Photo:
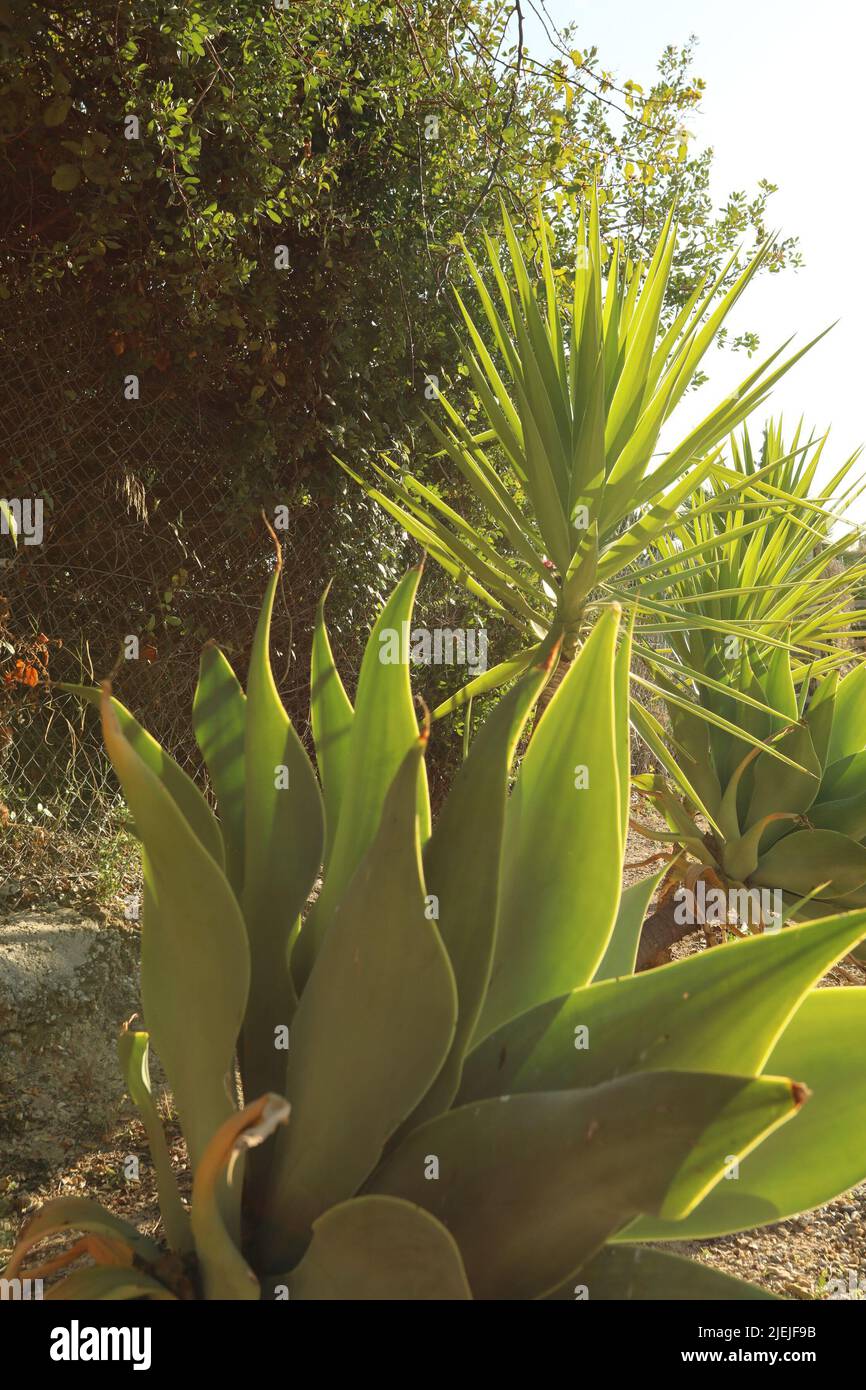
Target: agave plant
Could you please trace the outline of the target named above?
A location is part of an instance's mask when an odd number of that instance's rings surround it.
[[[729,442],[735,470],[744,480],[761,475],[761,494],[743,492],[722,511],[706,505],[721,489],[710,481],[684,505],[676,524],[616,586],[616,597],[625,604],[647,603],[650,595],[663,595],[666,613],[641,625],[650,647],[644,654],[654,673],[652,682],[633,672],[633,681],[665,699],[670,712],[696,713],[711,725],[717,770],[725,782],[750,748],[768,750],[783,763],[786,754],[764,740],[786,728],[793,714],[788,681],[800,684],[845,665],[853,656],[848,644],[856,634],[856,590],[866,576],[866,565],[851,547],[859,531],[845,516],[866,485],[863,478],[848,479],[861,451],[854,452],[821,488],[814,485],[827,437],[801,442],[801,427],[786,446],[781,423],[770,420],[765,428],[760,460],[756,460],[747,428]],[[674,735],[673,754],[666,745],[665,731],[647,707],[635,701],[631,712],[635,726],[675,783],[700,806],[701,800],[687,779],[693,759]]]
[[[785,447],[781,425],[771,421],[765,432],[761,468],[768,493],[795,499],[782,510],[760,505],[748,526],[744,509],[706,516],[701,495],[684,515],[677,533],[658,542],[668,603],[679,610],[678,622],[667,623],[653,656],[670,717],[669,748],[661,725],[647,709],[634,708],[633,719],[668,774],[635,779],[667,818],[668,830],[657,837],[677,843],[703,866],[713,887],[768,888],[782,892],[786,910],[811,894],[810,915],[857,903],[866,878],[864,768],[853,760],[866,742],[866,717],[861,713],[866,673],[859,664],[839,683],[838,672],[854,655],[844,643],[854,635],[852,590],[866,573],[862,562],[833,566],[852,546],[850,528],[834,539],[831,530],[862,490],[863,479],[847,482],[859,450],[819,489],[812,490],[825,439],[800,444],[800,430]],[[740,442],[731,441],[736,467],[746,476],[758,468],[746,430]],[[695,566],[691,556],[711,533],[717,541],[712,557]],[[696,872],[682,859],[668,886]],[[641,586],[643,568],[628,582]]]
[[[541,211],[538,216],[539,270],[529,266],[505,208],[502,213],[510,276],[503,271],[495,243],[484,233],[493,291],[464,246],[467,264],[486,322],[485,332],[457,293],[468,342],[462,354],[485,427],[476,433],[443,393],[440,398],[447,419],[428,421],[436,439],[479,505],[481,521],[475,526],[435,489],[386,457],[376,486],[342,465],[466,589],[523,634],[523,650],[478,678],[433,712],[435,717],[513,677],[556,646],[565,669],[585,634],[587,602],[615,598],[617,581],[644,553],[678,527],[678,511],[706,478],[716,480],[716,495],[705,501],[706,513],[725,509],[732,498],[756,493],[763,475],[733,473],[720,464],[721,442],[765,397],[773,384],[808,348],[780,364],[781,348],[755,369],[656,465],[658,440],[735,305],[771,251],[767,242],[724,293],[720,291],[737,268],[734,255],[715,280],[704,277],[679,312],[665,303],[678,236],[672,207],[648,266],[631,262],[618,241],[608,256],[601,239],[598,199],[581,214],[569,303],[563,303],[564,268],[554,269],[555,249]],[[651,578],[658,579],[658,563],[640,598],[654,624],[668,613],[664,597],[654,597]],[[714,550],[714,536],[692,551],[693,564]]]
[[[746,1228],[822,1203],[866,1175],[866,1078],[859,1061],[866,1032],[866,990],[814,991],[813,984],[866,931],[866,910],[744,941],[642,976],[631,974],[642,914],[655,878],[619,891],[629,794],[627,715],[628,634],[617,648],[618,610],[606,608],[546,710],[508,794],[516,743],[551,669],[533,667],[494,708],[455,779],[431,833],[423,769],[428,729],[417,724],[406,663],[381,661],[383,640],[410,618],[419,572],[410,572],[380,614],[364,655],[353,707],[334,666],[321,607],[312,652],[312,718],[319,778],[285,713],[269,665],[269,624],[278,574],[271,578],[252,652],[245,695],[221,651],[206,647],[194,707],[194,729],[220,803],[218,820],[194,784],[106,689],[84,693],[101,708],[105,741],[135,823],[143,858],[142,999],[147,1031],[124,1028],[119,1046],[129,1089],[142,1114],[159,1191],[165,1246],[83,1197],[50,1202],[24,1229],[6,1276],[14,1277],[41,1238],[78,1229],[84,1238],[41,1269],[49,1274],[86,1252],[93,1260],[48,1291],[51,1298],[238,1299],[470,1299],[690,1297],[759,1298],[761,1291],[639,1242]],[[150,1038],[165,1070],[186,1141],[193,1182],[189,1207],[180,1198],[148,1077]],[[322,886],[312,913],[304,908],[321,868]]]
[[[667,819],[668,832],[637,824],[642,834],[678,845],[685,854],[676,861],[667,885],[669,893],[683,883],[690,889],[701,876],[723,895],[717,901],[716,921],[725,921],[721,902],[730,902],[750,927],[770,925],[760,910],[760,889],[774,892],[772,916],[821,916],[866,903],[866,666],[859,664],[840,679],[835,671],[814,682],[804,679],[796,690],[789,652],[779,647],[766,665],[749,665],[749,691],[783,712],[788,722],[779,735],[769,735],[769,717],[758,708],[750,708],[754,731],[773,741],[764,751],[711,726],[679,704],[670,706],[671,724],[690,794],[683,797],[664,775],[648,774],[635,779],[635,784]],[[695,919],[682,915],[680,936],[694,928]],[[860,945],[854,953],[866,960],[866,946]]]

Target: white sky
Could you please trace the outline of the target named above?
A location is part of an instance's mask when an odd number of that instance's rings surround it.
[[[864,221],[862,85],[866,30],[866,4],[861,0],[824,0],[818,5],[802,0],[546,0],[548,13],[560,29],[568,21],[578,22],[577,46],[584,50],[597,44],[602,65],[613,72],[619,85],[628,77],[649,87],[657,58],[668,43],[682,45],[693,32],[700,39],[693,70],[708,84],[701,112],[687,122],[698,144],[715,148],[712,191],[720,204],[732,189],[754,190],[761,176],[780,186],[768,206],[768,225],[799,237],[804,267],[754,281],[729,322],[731,329],[755,328],[766,353],[795,332],[794,350],[836,319],[841,321],[777,386],[759,416],[782,413],[791,428],[801,415],[820,432],[833,426],[824,457],[834,466],[866,440],[864,353],[866,281],[861,265]],[[706,359],[712,380],[677,410],[679,437],[712,406],[711,396],[720,396],[747,373],[749,360],[744,354],[720,353]],[[527,43],[539,58],[549,49],[540,26],[525,0]],[[866,520],[866,500],[860,499],[857,521]]]

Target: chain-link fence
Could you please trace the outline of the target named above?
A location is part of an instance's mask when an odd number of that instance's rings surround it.
[[[102,750],[95,715],[55,683],[96,681],[110,674],[117,694],[188,771],[200,766],[191,735],[190,711],[202,642],[214,637],[243,672],[266,576],[274,554],[259,513],[285,507],[284,583],[274,622],[274,659],[283,696],[301,734],[306,734],[309,640],[316,603],[326,582],[336,573],[334,647],[349,673],[356,671],[366,621],[391,576],[384,572],[364,590],[368,602],[339,598],[348,591],[353,518],[346,511],[368,505],[362,496],[308,485],[295,464],[231,458],[232,421],[214,404],[177,396],[168,375],[132,401],[123,395],[123,366],[100,340],[83,304],[73,313],[67,296],[34,321],[21,307],[5,303],[0,379],[0,497],[40,509],[40,533],[0,536],[0,882],[7,901],[27,901],[31,894],[105,893],[119,888],[134,859],[122,830],[116,786]],[[394,568],[403,560],[395,539]]]

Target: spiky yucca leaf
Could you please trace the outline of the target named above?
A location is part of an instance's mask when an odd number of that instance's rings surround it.
[[[431,486],[387,458],[368,479],[343,466],[459,583],[522,633],[524,648],[549,637],[561,642],[562,660],[569,661],[585,633],[587,600],[595,589],[608,600],[623,574],[678,526],[678,510],[708,478],[727,493],[727,504],[759,489],[760,479],[733,474],[721,464],[721,444],[805,350],[781,361],[783,347],[769,356],[657,463],[658,440],[733,308],[769,255],[769,242],[740,270],[733,256],[714,281],[705,276],[683,308],[666,323],[666,298],[677,242],[674,208],[668,212],[649,265],[635,264],[601,240],[598,197],[591,198],[581,216],[569,294],[540,208],[536,222],[537,264],[529,264],[507,212],[502,208],[506,269],[491,236],[484,234],[486,270],[464,249],[481,316],[456,295],[464,334],[463,357],[482,420],[480,431],[460,415],[445,393],[439,398],[445,416],[429,420],[441,459],[472,493],[481,513],[478,526],[462,516],[445,488]],[[512,674],[507,665],[438,707],[435,718]],[[645,607],[652,628],[667,611],[663,599]],[[715,550],[711,534],[693,554],[693,562]],[[652,592],[632,592],[640,612]]]
[[[800,428],[786,445],[781,423],[768,422],[760,458],[756,457],[747,430],[733,445],[735,465],[745,479],[760,475],[769,494],[789,498],[783,512],[774,504],[753,507],[750,531],[745,508],[725,514],[707,511],[705,494],[696,495],[678,530],[659,544],[661,558],[637,570],[633,583],[640,586],[644,572],[664,571],[668,605],[683,615],[652,654],[657,689],[669,706],[671,756],[662,761],[669,778],[641,778],[638,783],[666,818],[669,829],[659,837],[679,844],[723,883],[784,893],[786,910],[804,898],[797,910],[813,916],[860,903],[866,884],[866,767],[858,759],[866,744],[865,666],[844,641],[854,635],[853,591],[866,574],[866,565],[854,558],[846,570],[838,563],[859,531],[844,524],[847,511],[862,491],[863,480],[849,481],[858,452],[820,485],[816,479],[826,439],[803,438]],[[692,564],[694,544],[710,536],[717,540],[713,559],[699,567]],[[691,616],[713,613],[719,630],[709,631]],[[838,672],[853,661],[857,664],[840,681]],[[717,721],[708,728],[701,713]],[[752,911],[752,927],[762,919]]]

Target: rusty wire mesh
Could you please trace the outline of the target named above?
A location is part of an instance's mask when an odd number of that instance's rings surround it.
[[[122,399],[122,374],[86,312],[71,313],[67,300],[41,313],[38,323],[16,306],[4,305],[0,384],[0,497],[42,499],[44,534],[40,545],[0,539],[0,884],[7,902],[71,892],[98,895],[121,888],[135,859],[122,830],[121,806],[93,713],[55,686],[62,681],[90,683],[111,674],[116,693],[191,775],[202,776],[191,730],[190,711],[202,642],[215,637],[243,673],[265,580],[274,554],[259,513],[287,506],[289,527],[283,532],[284,580],[273,628],[274,660],[283,697],[301,735],[307,736],[309,642],[316,603],[328,579],[336,575],[332,640],[344,670],[356,672],[369,615],[404,557],[395,527],[391,567],[381,563],[363,601],[351,597],[353,532],[367,499],[334,486],[312,488],[293,462],[231,459],[232,422],[212,403],[175,395],[170,378],[150,383],[138,402]],[[124,658],[127,638],[138,638],[138,659]]]

